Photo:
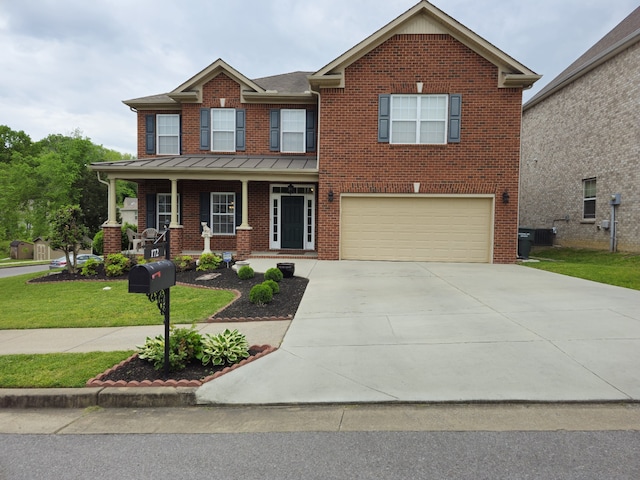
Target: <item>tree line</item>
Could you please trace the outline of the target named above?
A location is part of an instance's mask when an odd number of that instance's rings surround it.
[[[9,126],[0,125],[0,242],[18,240],[31,241],[39,237],[47,238],[50,234],[56,212],[67,205],[79,205],[83,222],[91,238],[99,231],[102,224],[107,218],[108,206],[107,186],[99,181],[96,173],[88,168],[90,163],[133,159],[131,155],[118,152],[93,143],[77,130],[70,135],[52,134],[35,143],[24,131],[14,131]],[[132,182],[117,181],[117,203],[122,204],[124,197],[136,197],[136,184]]]

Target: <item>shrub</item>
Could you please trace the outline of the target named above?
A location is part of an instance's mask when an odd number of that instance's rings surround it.
[[[271,302],[273,298],[273,292],[270,286],[263,283],[253,286],[250,291],[249,298],[250,302],[255,304],[259,306],[263,306]]]
[[[89,276],[96,275],[97,273],[97,269],[100,264],[101,263],[91,257],[90,259],[86,261],[84,265],[82,266],[81,273],[82,276]]]
[[[179,255],[174,258],[174,262],[176,265],[178,271],[182,271],[189,270],[191,267],[193,262],[193,258],[191,256],[185,255]]]
[[[279,284],[274,280],[265,280],[262,284],[267,286],[271,289],[273,294],[278,294],[280,290],[279,288]]]
[[[124,255],[119,253],[109,254],[106,259],[105,263],[105,267],[106,275],[112,277],[122,276],[125,272],[128,272],[131,266],[131,260]]]
[[[201,255],[198,261],[198,267],[195,269],[198,271],[203,271],[214,270],[218,268],[222,262],[222,258],[212,253],[206,253]]]
[[[217,335],[207,334],[202,338],[202,350],[199,357],[204,365],[211,364],[216,365],[233,364],[245,358],[249,357],[249,348],[248,343],[244,334],[240,333],[237,329],[232,331],[225,329],[225,331]]]
[[[193,326],[189,328],[176,328],[172,326],[169,338],[169,366],[172,371],[184,369],[187,363],[195,358],[199,358],[202,354],[202,337]],[[164,357],[165,341],[163,335],[159,335],[153,338],[147,337],[145,344],[140,346],[136,346],[140,358],[153,363],[155,369],[160,370],[164,365]]]
[[[97,255],[102,255],[104,252],[104,231],[100,229],[95,235],[92,242],[92,246],[93,252]]]
[[[280,282],[283,278],[283,274],[280,269],[276,268],[269,268],[264,274],[264,275],[265,280],[272,280],[276,282]]]
[[[246,265],[243,266],[239,268],[237,273],[239,278],[243,280],[251,279],[255,276],[255,272],[254,271],[250,266]]]

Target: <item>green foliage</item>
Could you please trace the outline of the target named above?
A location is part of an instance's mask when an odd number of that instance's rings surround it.
[[[185,368],[186,364],[195,358],[200,358],[202,354],[202,337],[194,326],[187,328],[176,328],[172,326],[169,338],[169,363],[171,371],[180,370]],[[159,335],[153,338],[147,337],[145,344],[136,347],[138,350],[139,358],[147,360],[152,363],[157,370],[163,368],[164,363],[165,340],[163,335]]]
[[[198,271],[207,271],[214,270],[218,268],[222,262],[222,258],[212,253],[206,253],[201,255],[198,261],[198,267],[195,269]]]
[[[98,255],[102,255],[104,252],[104,232],[101,228],[101,230],[97,232],[93,238],[92,245],[93,252]]]
[[[59,249],[65,252],[67,260],[67,267],[70,273],[76,273],[77,269],[77,255],[79,250],[85,245],[84,240],[88,232],[86,227],[82,223],[82,212],[78,205],[68,205],[61,208],[55,212],[51,224],[51,237],[50,245],[52,249]],[[73,261],[69,260],[73,255]]]
[[[101,263],[91,257],[90,259],[86,261],[81,270],[81,275],[86,276],[92,276],[97,274],[97,269],[100,264]]]
[[[207,334],[202,338],[202,352],[198,358],[202,361],[203,365],[211,364],[216,365],[234,364],[249,356],[249,346],[245,335],[236,330],[231,331],[225,328],[225,331],[217,335]]]
[[[173,260],[176,265],[178,271],[185,271],[190,269],[193,263],[193,259],[191,256],[187,255],[178,255]]]
[[[278,294],[280,291],[279,285],[277,281],[273,280],[265,280],[262,284],[267,286],[271,289],[273,294]]]
[[[271,302],[273,298],[273,292],[270,286],[265,284],[266,283],[262,283],[252,287],[250,291],[249,298],[250,302],[255,304],[259,306],[263,306]]]
[[[127,250],[129,245],[129,241],[127,233],[127,229],[130,229],[137,233],[137,226],[129,223],[124,223],[121,227],[121,250]]]
[[[264,279],[267,280],[272,280],[276,282],[280,282],[283,278],[283,274],[280,269],[273,267],[275,268],[269,268],[264,274]]]
[[[131,260],[123,254],[119,253],[114,253],[107,256],[105,263],[105,267],[106,275],[112,277],[117,277],[122,275],[130,270],[131,266]]]
[[[238,269],[237,274],[240,279],[243,280],[254,278],[255,274],[254,270],[249,266],[248,265],[244,265]]]

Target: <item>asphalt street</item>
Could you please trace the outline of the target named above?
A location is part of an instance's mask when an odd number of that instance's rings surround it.
[[[49,269],[49,265],[29,265],[31,266],[8,267],[4,268],[0,268],[0,278],[4,278],[14,276],[37,272],[46,271]]]

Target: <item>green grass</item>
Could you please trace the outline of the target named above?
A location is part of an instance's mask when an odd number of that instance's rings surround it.
[[[0,356],[0,388],[67,388],[84,387],[87,381],[124,360],[133,354],[133,351],[114,351],[108,352],[73,353],[7,355]]]
[[[531,253],[531,258],[538,259],[540,263],[524,263],[529,267],[617,286],[640,290],[640,254],[614,253],[583,249],[561,248],[535,248]]]
[[[27,284],[27,280],[43,274],[36,273],[0,279],[0,329],[65,328],[129,326],[162,324],[164,319],[154,302],[150,302],[145,294],[128,294],[128,281],[97,282],[59,282]],[[185,286],[176,286],[171,288],[171,302],[170,311],[172,323],[190,323],[202,321],[233,300],[234,296],[230,291],[205,289]]]

